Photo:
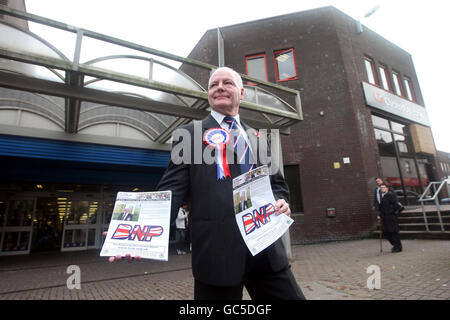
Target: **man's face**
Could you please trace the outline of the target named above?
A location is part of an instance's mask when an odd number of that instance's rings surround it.
[[[380,186],[380,188],[382,193],[386,193],[388,190],[387,186],[384,185]]]
[[[239,109],[239,103],[243,97],[244,89],[239,87],[232,73],[227,70],[219,70],[213,74],[209,82],[208,95],[208,101],[212,108],[216,111],[221,113],[225,115],[234,116],[238,115]]]
[[[376,179],[376,182],[379,187],[383,182],[381,179]]]

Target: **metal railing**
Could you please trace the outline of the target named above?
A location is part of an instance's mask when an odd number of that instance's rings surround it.
[[[441,231],[445,231],[443,222],[440,210],[440,205],[438,195],[441,190],[442,190],[443,186],[447,184],[447,180],[442,180],[444,181],[436,182],[430,182],[429,184],[423,193],[418,200],[421,203],[425,226],[426,227],[426,231],[430,231],[429,228],[426,214],[424,202],[433,201],[434,201],[435,205],[436,205],[439,222],[441,227]],[[427,193],[432,190],[432,196],[430,197]]]
[[[74,53],[73,58],[63,59],[40,55],[30,52],[24,52],[13,50],[9,48],[0,47],[0,57],[7,59],[64,71],[68,73],[74,73],[105,80],[122,83],[191,98],[207,101],[207,94],[204,90],[187,88],[169,83],[139,77],[110,70],[105,70],[80,61],[82,43],[88,38],[118,46],[122,48],[130,49],[145,55],[150,55],[209,71],[218,67],[213,65],[192,59],[182,57],[162,51],[88,30],[76,27],[60,22],[4,6],[0,4],[0,13],[57,29],[76,35]],[[283,110],[270,106],[246,101],[242,101],[240,106],[245,109],[280,117],[288,121],[282,124],[267,123],[273,127],[286,127],[304,119],[301,107],[300,92],[291,88],[253,78],[240,73],[243,80],[259,84],[269,89],[277,90],[287,95],[294,100],[294,105],[288,110]],[[192,108],[175,106],[160,108],[153,104],[144,111],[147,111],[195,119],[201,119],[206,115],[203,110],[198,111]],[[0,85],[12,87],[11,80],[15,75],[0,72]],[[18,79],[15,89],[24,90],[36,90],[34,82],[32,88],[23,88],[23,79]],[[61,93],[52,87],[44,93],[49,94],[64,94],[67,98],[68,92]],[[136,104],[130,102],[122,107],[136,108]],[[45,89],[39,87],[40,93]],[[82,97],[86,96],[84,91]],[[75,86],[72,82],[71,87]]]

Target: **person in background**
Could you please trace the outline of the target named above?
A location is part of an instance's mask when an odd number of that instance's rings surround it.
[[[403,250],[402,245],[399,234],[399,229],[397,216],[398,206],[398,202],[397,197],[394,192],[391,191],[386,184],[382,183],[380,186],[381,194],[381,200],[379,206],[379,214],[377,218],[381,223],[383,235],[390,243],[393,246],[391,251],[394,253],[400,252]]]
[[[176,229],[176,239],[175,237],[177,248],[177,254],[180,255],[186,254],[185,248],[186,232],[187,209],[187,204],[183,204],[179,209],[177,217],[175,221]]]

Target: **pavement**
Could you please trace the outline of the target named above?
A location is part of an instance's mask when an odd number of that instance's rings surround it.
[[[391,253],[389,243],[383,239],[383,252],[380,253],[380,244],[378,238],[357,240],[300,245],[292,245],[292,270],[307,299],[312,300],[450,300],[450,240],[402,240],[404,252]],[[0,300],[193,300],[193,280],[191,268],[191,255],[169,255],[169,262],[153,261],[109,263],[106,257],[99,257],[99,249],[79,252],[64,252],[36,253],[25,256],[0,256]],[[78,266],[80,271],[80,287],[69,289],[75,283],[69,266]],[[251,299],[244,290],[244,300]]]

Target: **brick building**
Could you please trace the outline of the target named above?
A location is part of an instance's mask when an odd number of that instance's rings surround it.
[[[437,157],[441,171],[443,175],[443,177],[450,177],[450,153],[445,152],[441,151],[437,151]]]
[[[225,64],[252,78],[245,81],[249,92],[269,104],[253,102],[253,106],[267,109],[276,98],[258,90],[264,89],[285,100],[289,106],[300,102],[289,91],[300,91],[303,121],[287,129],[295,120],[242,108],[243,118],[274,127],[283,127],[282,145],[285,175],[291,190],[291,204],[296,222],[291,228],[291,239],[293,243],[355,238],[369,235],[375,227],[375,216],[371,210],[376,176],[385,176],[405,204],[413,204],[428,182],[439,180],[446,174],[444,154],[436,152],[418,81],[410,54],[368,29],[357,31],[356,21],[331,6],[221,28],[207,31],[180,68],[198,83],[173,68],[157,63],[154,55],[138,53],[144,70],[151,69],[152,80],[171,78],[170,84],[183,84],[183,91],[155,95],[146,88],[115,87],[118,92],[111,93],[110,88],[98,80],[108,77],[94,69],[97,63],[115,72],[117,66],[126,65],[128,52],[117,49],[119,54],[108,66],[109,57],[85,57],[80,62],[84,69],[100,79],[83,78],[73,69],[75,64],[42,39],[29,33],[26,19],[16,19],[2,13],[0,19],[3,47],[10,49],[0,57],[0,162],[3,169],[0,173],[0,256],[52,250],[70,251],[100,248],[102,240],[101,233],[108,227],[117,191],[152,190],[160,179],[169,158],[171,130],[177,126],[208,115],[206,99],[179,99],[186,91],[196,98],[204,93],[210,69],[219,59],[218,42],[223,49]],[[51,73],[53,83],[37,77],[40,61],[33,60],[34,48],[42,50],[46,64],[52,67],[55,56],[64,72],[64,80]],[[13,9],[25,10],[24,1],[0,1]],[[90,31],[84,30],[80,35],[89,37]],[[272,83],[254,85],[260,80]],[[224,42],[218,41],[219,33]]]
[[[213,64],[218,62],[218,38],[223,37],[223,54],[225,63],[239,72],[261,80],[272,82],[300,91],[304,120],[290,128],[290,135],[282,136],[284,171],[291,190],[291,204],[295,212],[296,223],[291,228],[292,243],[346,239],[369,235],[375,228],[375,214],[371,211],[376,177],[383,176],[395,189],[400,201],[408,205],[414,205],[428,182],[440,179],[442,172],[436,160],[436,150],[412,58],[410,54],[367,28],[358,30],[356,21],[332,6],[317,9],[274,17],[208,30],[193,49],[189,58]],[[188,66],[182,66],[184,71],[202,84],[206,84],[207,74],[194,73]]]

